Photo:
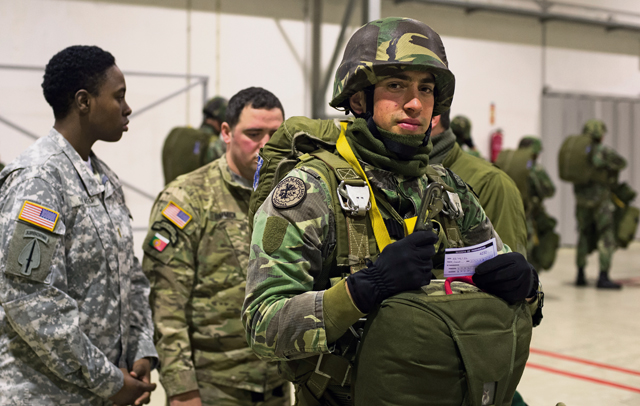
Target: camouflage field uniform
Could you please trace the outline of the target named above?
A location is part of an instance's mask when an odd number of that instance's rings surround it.
[[[343,214],[333,214],[332,194],[315,170],[303,166],[290,172],[286,177],[299,178],[306,186],[306,197],[292,209],[280,209],[273,205],[273,191],[255,215],[247,282],[247,291],[242,317],[251,347],[261,359],[286,361],[330,352],[323,310],[323,291],[313,291],[313,282],[323,268],[333,266],[327,259],[335,248],[336,240],[334,216]],[[423,191],[429,182],[426,176],[407,178],[362,163],[373,188],[406,219],[416,214],[416,209],[420,204]],[[465,215],[457,221],[465,245],[474,245],[496,236],[501,253],[509,250],[498,237],[478,201],[459,178],[455,179],[441,166],[434,166],[447,184],[457,189]],[[384,219],[392,215],[379,206]],[[278,132],[286,130],[288,119]],[[350,135],[350,126],[347,130],[347,139]]]
[[[116,175],[92,153],[90,157],[95,173],[91,173],[77,152],[56,130],[52,129],[48,136],[38,140],[6,168],[0,176],[0,248],[0,405],[111,405],[107,398],[118,392],[124,383],[120,368],[131,368],[136,360],[146,357],[157,357],[152,338],[153,329],[148,301],[149,284],[133,254],[133,240],[129,211],[126,207],[121,185]],[[18,219],[27,215],[26,208],[43,207],[30,222]]]
[[[525,213],[520,193],[515,184],[508,175],[485,160],[464,153],[459,144],[455,142],[455,136],[450,128],[433,138],[434,152],[442,142],[447,144],[435,160],[430,153],[430,163],[441,163],[445,168],[449,168],[471,186],[484,210],[503,242],[507,244],[511,249],[526,256],[527,236],[527,231],[525,219]]]
[[[271,392],[283,384],[277,373],[276,366],[259,360],[248,347],[240,319],[240,311],[245,293],[245,272],[249,259],[249,245],[250,237],[246,215],[252,190],[242,178],[230,172],[225,156],[218,160],[172,182],[157,198],[150,216],[150,228],[143,247],[145,253],[143,267],[152,284],[151,302],[156,330],[156,344],[161,362],[160,371],[162,383],[168,396],[199,389],[203,405],[288,405],[288,393],[283,397],[274,397]],[[172,202],[191,218],[182,228],[162,212]],[[165,239],[167,245],[153,246],[158,234]],[[267,402],[257,402],[261,394]]]
[[[576,217],[578,224],[579,235],[577,251],[577,268],[584,268],[586,264],[586,257],[593,248],[597,248],[599,255],[600,270],[605,272],[610,270],[612,257],[616,247],[616,242],[614,232],[614,214],[615,208],[612,201],[611,188],[617,184],[618,173],[626,166],[626,160],[610,148],[600,143],[593,144],[592,159],[592,164],[601,171],[605,171],[609,174],[607,182],[592,182],[585,184],[574,184],[574,192],[576,199]],[[592,247],[595,242],[596,247]]]

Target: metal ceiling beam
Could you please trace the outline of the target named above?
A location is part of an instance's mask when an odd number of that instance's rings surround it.
[[[548,2],[546,9],[538,10],[519,8],[487,3],[458,0],[395,0],[396,4],[412,2],[417,2],[426,4],[452,7],[464,9],[467,13],[478,12],[489,12],[519,16],[535,18],[542,22],[557,21],[582,24],[601,27],[608,31],[617,30],[624,30],[636,32],[640,32],[640,25],[629,24],[615,21],[611,19],[604,20],[548,11],[549,6],[553,6],[554,2]],[[612,9],[610,13],[622,13]],[[569,6],[564,3],[558,5]]]

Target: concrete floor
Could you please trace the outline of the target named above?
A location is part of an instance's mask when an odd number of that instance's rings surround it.
[[[529,362],[519,387],[525,401],[531,406],[552,406],[561,401],[568,406],[640,405],[640,243],[634,243],[626,250],[619,250],[614,256],[611,278],[626,283],[622,291],[603,291],[595,288],[598,271],[597,254],[590,255],[587,270],[589,286],[584,288],[573,287],[576,270],[574,249],[560,249],[554,269],[540,275],[545,291],[544,321],[534,331]]]
[[[545,291],[544,320],[534,331],[528,365],[518,389],[529,406],[553,406],[562,401],[568,406],[585,406],[640,405],[640,243],[634,243],[626,250],[615,253],[611,278],[625,282],[625,287],[620,291],[604,291],[594,288],[598,273],[597,254],[590,256],[587,271],[589,286],[584,288],[573,287],[576,270],[574,249],[566,248],[560,249],[554,268],[540,275]],[[160,386],[152,396],[151,406],[164,406],[164,393]]]

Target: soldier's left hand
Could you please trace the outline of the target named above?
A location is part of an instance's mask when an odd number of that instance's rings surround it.
[[[537,273],[531,264],[529,264],[522,254],[515,252],[499,255],[477,266],[473,278],[474,283],[485,292],[490,293],[503,299],[511,304],[518,302],[535,295],[535,289],[537,289],[538,279]]]
[[[130,372],[131,376],[146,383],[150,383],[151,365],[149,358],[143,358],[134,362],[132,370]],[[137,406],[150,403],[150,392],[146,392],[136,400],[134,404]]]

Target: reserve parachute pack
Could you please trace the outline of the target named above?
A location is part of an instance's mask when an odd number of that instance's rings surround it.
[[[445,294],[444,281],[436,280],[419,291],[404,292],[388,299],[368,318],[358,354],[354,377],[354,398],[356,406],[376,405],[381,406],[461,406],[510,405],[528,358],[532,329],[532,321],[529,306],[525,303],[511,305],[464,282],[452,282],[452,294]],[[419,383],[408,377],[420,377]]]
[[[379,310],[355,325],[335,343],[332,353],[279,363],[279,371],[284,378],[295,383],[297,404],[301,406],[341,405],[509,405],[527,359],[532,326],[531,311],[526,304],[510,306],[497,297],[480,292],[475,286],[455,281],[453,294],[445,296],[444,281],[432,281],[423,291],[406,292],[388,299]],[[260,152],[261,161],[256,176],[248,215],[251,225],[256,212],[282,178],[297,166],[313,169],[327,185],[332,193],[336,226],[336,250],[326,261],[339,268],[353,272],[363,268],[368,260],[375,261],[376,241],[371,234],[368,215],[356,215],[363,207],[349,200],[344,186],[362,187],[363,183],[346,161],[334,153],[339,136],[346,128],[347,123],[301,118],[288,119]],[[455,221],[442,214],[436,217],[446,231],[445,241],[452,247],[462,243]],[[405,371],[387,384],[389,372],[398,361],[411,364],[407,356],[424,359],[423,368]],[[314,283],[314,290],[326,289],[336,275],[324,270]],[[382,403],[366,394],[375,387],[386,387],[388,403]],[[413,344],[412,353],[403,350],[404,341],[413,335]],[[385,351],[386,356],[375,363],[378,346]],[[439,175],[432,171],[427,174],[430,180],[443,182]],[[407,396],[407,403],[395,401],[394,395]],[[394,320],[393,328],[384,327],[387,319]],[[410,388],[406,394],[399,393],[399,388]],[[436,370],[447,371],[441,376]]]
[[[576,184],[585,184],[594,181],[602,182],[606,180],[603,176],[607,176],[601,171],[599,171],[592,165],[591,160],[593,145],[593,141],[590,135],[581,134],[567,137],[563,142],[559,151],[558,160],[559,176],[562,180]]]
[[[494,164],[497,166],[513,179],[517,187],[521,194],[523,201],[526,205],[529,198],[529,175],[533,161],[532,160],[534,154],[532,148],[522,148],[515,150],[505,150],[501,151]]]
[[[209,144],[213,135],[197,129],[188,127],[175,127],[168,135],[163,146],[162,155],[162,160],[165,184],[167,184],[179,176],[199,168],[206,163],[206,156]]]

